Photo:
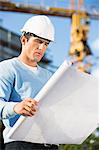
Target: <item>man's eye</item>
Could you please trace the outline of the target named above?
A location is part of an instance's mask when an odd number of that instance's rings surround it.
[[[45,46],[48,46],[50,44],[47,42],[45,42],[39,39],[35,39],[35,43],[36,42],[40,44],[44,43]]]
[[[48,46],[49,44],[50,43],[46,43],[45,41],[45,45]]]
[[[42,41],[38,39],[34,40],[38,43],[42,43]]]

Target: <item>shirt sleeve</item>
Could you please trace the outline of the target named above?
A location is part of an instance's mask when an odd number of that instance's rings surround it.
[[[1,117],[3,119],[5,119],[13,117],[17,114],[14,112],[14,106],[18,103],[16,102],[5,102],[5,106],[2,108]]]
[[[10,101],[9,99],[13,88],[14,76],[9,68],[10,66],[11,65],[7,66],[6,64],[2,63],[0,65],[0,119],[6,119],[15,115],[16,113],[14,112],[13,107],[14,107],[16,103],[14,102],[10,102]]]

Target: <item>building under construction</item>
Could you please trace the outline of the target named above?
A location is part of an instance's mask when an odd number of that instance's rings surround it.
[[[0,27],[0,61],[5,60],[3,59],[8,59],[19,55],[21,47],[20,38],[20,36],[15,33],[14,33],[10,31],[9,31],[1,26]]]

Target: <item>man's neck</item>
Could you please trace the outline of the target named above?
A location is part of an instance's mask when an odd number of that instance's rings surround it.
[[[18,58],[20,61],[29,66],[33,67],[37,67],[37,62],[33,61],[21,56],[21,54]]]

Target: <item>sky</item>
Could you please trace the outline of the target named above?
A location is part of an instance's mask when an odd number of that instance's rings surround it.
[[[68,18],[49,16],[49,17],[53,23],[55,28],[55,42],[50,44],[49,48],[51,52],[52,57],[53,65],[58,66],[68,57],[68,53],[70,45],[70,36],[71,24],[71,20],[72,19]],[[34,14],[17,13],[11,12],[4,12],[0,11],[0,18],[2,21],[0,24],[4,27],[16,33],[21,34],[20,30],[24,24],[27,19],[34,15]],[[90,31],[88,37],[88,43],[95,57],[99,57],[99,20],[91,20],[90,29]],[[65,7],[69,6],[69,4],[64,0],[53,0],[55,1],[49,0],[48,1],[42,0],[34,0],[32,1],[36,4],[34,5],[39,5],[39,1],[42,5],[50,6]],[[97,5],[99,1],[93,0],[91,1],[95,3],[94,4],[97,2]],[[31,0],[27,0],[27,3],[30,4],[31,4]],[[20,2],[26,2],[26,0],[20,0]],[[88,0],[86,0],[87,3],[91,2]],[[17,1],[18,3],[18,0],[12,0],[16,2]]]

